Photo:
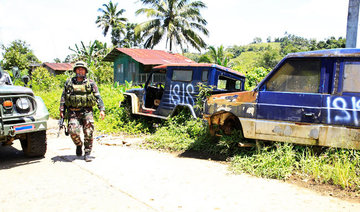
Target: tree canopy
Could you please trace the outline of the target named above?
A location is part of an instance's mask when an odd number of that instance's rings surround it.
[[[3,59],[1,62],[1,67],[2,65],[3,69],[8,70],[12,69],[13,67],[17,67],[21,70],[29,69],[28,68],[31,63],[40,63],[40,62],[37,57],[32,53],[34,52],[30,49],[30,45],[28,45],[25,41],[19,40],[15,40],[10,43],[10,45],[6,46],[5,45],[1,45],[1,49],[5,52],[2,53]]]
[[[97,16],[97,18],[95,22],[97,25],[103,29],[103,35],[106,36],[109,30],[113,30],[115,28],[120,31],[125,27],[127,20],[127,18],[123,17],[121,17],[125,10],[123,9],[118,10],[117,5],[118,7],[118,3],[113,4],[112,0],[107,4],[102,4],[103,8],[100,8],[97,10],[103,14],[101,16]]]
[[[144,39],[144,48],[154,48],[154,46],[158,45],[162,39],[165,39],[166,47],[172,52],[174,44],[180,46],[181,50],[184,51],[184,47],[189,45],[200,51],[202,48],[206,48],[206,43],[198,33],[199,32],[207,36],[210,32],[205,28],[207,21],[201,16],[200,9],[207,7],[202,1],[180,0],[141,0],[142,3],[148,7],[137,10],[135,14],[144,14],[151,19],[136,26],[135,33]]]

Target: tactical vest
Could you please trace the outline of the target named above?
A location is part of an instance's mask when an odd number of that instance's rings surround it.
[[[65,86],[65,105],[69,107],[73,107],[77,108],[82,107],[92,107],[96,105],[96,99],[93,93],[92,92],[91,86],[89,80],[88,80],[86,84],[77,85],[72,82],[72,80],[70,80]]]

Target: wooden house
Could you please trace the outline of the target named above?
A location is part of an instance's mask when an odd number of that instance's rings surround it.
[[[120,48],[114,48],[102,61],[114,62],[114,81],[124,85],[125,81],[132,82],[135,84],[141,84],[145,82],[154,66],[167,64],[180,63],[195,63],[195,62],[186,57],[179,54],[175,54],[160,50],[142,49]]]
[[[47,69],[50,73],[51,74],[54,76],[61,74],[63,74],[67,71],[69,71],[73,69],[73,68],[72,64],[68,63],[50,63],[45,62],[42,66]]]

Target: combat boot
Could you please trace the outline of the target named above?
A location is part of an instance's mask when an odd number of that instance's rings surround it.
[[[78,156],[82,156],[82,146],[80,145],[81,146],[76,146],[76,155]]]
[[[90,152],[85,152],[84,159],[86,162],[91,162],[92,160],[92,158],[90,156]]]

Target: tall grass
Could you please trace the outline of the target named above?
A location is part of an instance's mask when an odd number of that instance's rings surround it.
[[[301,147],[286,143],[275,143],[277,144],[247,154],[237,155],[230,159],[230,169],[236,173],[248,173],[256,176],[277,179],[287,179],[292,176],[297,176],[302,179],[313,180],[318,183],[331,184],[340,186],[347,189],[360,190],[360,151],[343,149],[327,148],[320,153],[314,152],[312,148],[308,147]]]
[[[319,155],[314,154],[313,152],[308,149],[304,150],[299,156],[299,172],[298,174],[304,178],[310,178],[320,183],[325,183],[329,184],[339,185],[343,188],[355,188],[360,189],[360,151],[352,150],[330,148],[323,152]]]

